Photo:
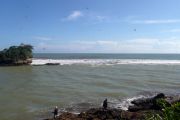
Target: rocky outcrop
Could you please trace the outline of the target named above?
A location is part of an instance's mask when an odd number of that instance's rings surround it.
[[[137,112],[133,112],[125,111],[116,109],[112,109],[108,108],[110,109],[96,108],[92,108],[94,109],[89,109],[88,111],[80,113],[81,114],[74,114],[66,112],[60,115],[56,120],[143,120],[144,118],[145,117],[143,112],[139,113]],[[48,120],[52,120],[54,119],[50,119]]]
[[[179,102],[180,102],[180,95],[175,95],[177,96],[168,96],[164,99],[170,104],[173,104]]]
[[[161,106],[156,102],[159,100],[164,100],[168,103],[166,104],[171,106],[172,103],[178,102],[180,101],[180,97],[177,96],[175,97],[166,96],[162,93],[160,93],[156,95],[156,96],[148,98],[143,98],[132,101],[133,106],[130,106],[128,110],[126,111],[118,109],[112,108],[105,109],[103,108],[93,108],[79,114],[75,114],[66,112],[62,113],[56,120],[144,120],[148,114],[157,114],[162,115],[162,110]],[[54,120],[52,119],[46,119],[49,120]]]
[[[134,106],[129,106],[128,111],[135,112],[145,110],[161,110],[162,108],[163,107],[159,105],[158,101],[159,99],[163,99],[167,106],[171,106],[171,104],[173,104],[177,102],[180,102],[180,96],[166,96],[162,93],[157,94],[156,96],[149,98],[138,99],[131,102],[133,105]]]
[[[0,66],[15,66],[26,65],[30,65],[32,63],[32,59],[28,59],[26,60],[19,60],[15,62],[10,60],[8,61],[6,61],[0,62]]]
[[[135,100],[131,102],[133,105],[134,106],[130,106],[128,109],[128,111],[135,112],[133,111],[145,110],[149,110],[150,109],[155,110],[159,110],[162,108],[156,103],[157,99],[164,99],[165,97],[166,96],[162,93],[160,93],[155,96],[151,98],[144,98]]]
[[[47,63],[44,65],[60,65],[60,63]]]

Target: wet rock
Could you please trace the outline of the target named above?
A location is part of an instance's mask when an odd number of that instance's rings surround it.
[[[159,110],[162,108],[158,105],[157,105],[156,101],[159,99],[165,99],[165,95],[162,93],[160,93],[155,96],[151,98],[143,98],[135,100],[131,102],[134,106],[129,106],[128,111],[135,112],[141,110],[146,110],[150,109]]]
[[[158,94],[154,97],[151,99],[159,99],[163,98],[164,100],[165,96],[163,93],[160,93]]]
[[[79,117],[86,119],[90,119],[88,120],[93,119],[94,119],[94,118],[102,120],[113,119],[120,119],[121,117],[121,112],[123,111],[116,109],[110,109],[96,108],[97,109],[93,108],[95,109],[91,109],[87,111],[84,113],[79,114]]]
[[[44,65],[60,65],[60,63],[47,63]]]
[[[144,118],[144,113],[133,112],[125,111],[117,109],[108,109],[98,108],[95,108],[91,109],[87,110],[89,111],[83,112],[77,115],[75,114],[69,113],[67,112],[60,115],[56,120],[143,120]],[[49,120],[51,120],[50,118]]]
[[[78,119],[76,114],[73,114],[71,113],[66,112],[62,114],[56,119],[59,120],[80,120],[82,119]]]
[[[176,95],[172,96],[168,96],[164,99],[170,104],[173,104],[179,102],[180,102],[180,95]]]
[[[129,111],[119,110],[121,109],[109,108],[106,109],[102,108],[93,108],[79,114],[75,114],[66,112],[61,114],[56,120],[144,120],[147,115],[152,114],[158,114],[162,116],[162,109],[160,105],[159,105],[157,101],[161,100],[164,102],[166,102],[170,105],[175,103],[176,102],[180,101],[180,96],[173,97],[168,96],[168,97],[166,96],[162,93],[160,93],[153,97],[147,98],[143,98],[132,101],[132,104],[135,106],[130,106],[128,110]],[[46,119],[49,120],[54,120],[52,119]]]

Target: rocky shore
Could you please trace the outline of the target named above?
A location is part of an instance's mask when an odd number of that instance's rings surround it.
[[[25,60],[20,60],[15,62],[9,61],[0,62],[0,66],[16,66],[29,65],[32,63],[32,59],[29,59]]]
[[[158,102],[163,100],[163,104],[167,104],[165,105],[170,106],[172,105],[180,102],[180,95],[174,96],[166,96],[162,93],[160,93],[155,96],[147,98],[143,98],[134,100],[130,103],[132,103],[132,106],[129,106],[128,110],[127,111],[119,109],[111,108],[108,107],[107,109],[101,108],[93,108],[86,111],[82,112],[79,114],[75,114],[67,112],[65,112],[61,114],[55,119],[58,120],[141,120],[148,119],[146,118],[150,115],[156,115],[163,116],[163,107],[162,102]],[[178,108],[179,115],[178,113],[176,114],[180,116],[180,108]],[[44,119],[47,120],[55,120],[52,118],[48,119]],[[153,118],[152,120],[154,120]]]

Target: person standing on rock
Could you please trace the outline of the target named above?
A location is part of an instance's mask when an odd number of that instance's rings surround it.
[[[107,98],[103,101],[103,108],[106,109],[107,109],[108,105]]]
[[[57,118],[58,114],[58,107],[56,106],[53,112],[54,114],[54,119]]]

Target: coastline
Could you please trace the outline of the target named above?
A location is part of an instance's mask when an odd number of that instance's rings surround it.
[[[158,93],[160,94],[146,98],[141,98],[135,99],[131,101],[132,105],[129,106],[127,110],[117,109],[119,108],[113,108],[109,107],[106,109],[102,107],[98,108],[91,108],[78,114],[76,114],[69,112],[64,112],[59,115],[55,120],[108,120],[143,120],[150,116],[150,117],[152,116],[159,115],[162,119],[163,115],[163,109],[166,109],[158,102],[163,100],[168,106],[169,107],[173,106],[175,104],[180,104],[180,95],[176,96],[167,96],[162,93]],[[48,119],[43,119],[46,120],[54,120],[54,118],[46,118]],[[180,117],[180,113],[178,114]],[[179,105],[178,108],[180,107]]]
[[[12,114],[16,114],[17,118],[22,115],[21,113],[29,115],[28,120],[32,118],[44,119],[45,118],[52,118],[46,114],[48,110],[52,110],[56,104],[62,110],[70,112],[75,113],[75,115],[79,114],[83,111],[85,112],[93,108],[97,110],[101,111],[100,106],[99,106],[103,99],[108,96],[111,103],[110,110],[115,109],[119,110],[121,102],[122,100],[129,99],[133,96],[136,97],[146,95],[143,91],[148,92],[149,91],[155,92],[157,91],[166,93],[168,94],[179,93],[179,71],[180,65],[175,61],[179,60],[159,60],[161,61],[166,61],[160,64],[159,64],[157,60],[145,59],[113,59],[115,58],[107,59],[109,58],[103,59],[85,59],[87,58],[72,59],[68,58],[64,59],[59,58],[55,59],[50,57],[50,59],[34,58],[32,60],[38,60],[37,67],[30,64],[26,66],[10,67],[5,68],[1,67],[2,85],[4,87],[2,91],[3,95],[2,103],[7,91],[10,97],[5,98],[10,101],[12,99],[18,103],[20,97],[24,94],[24,97],[20,98],[28,103],[21,103],[23,105],[22,109],[28,109],[24,112],[16,112],[19,110],[13,109],[18,107],[19,105],[14,105],[10,103],[11,105],[10,109]],[[51,64],[55,61],[59,61],[57,62],[57,66],[48,66],[43,64],[43,66],[39,66],[39,63],[44,63],[42,61],[49,63],[49,59]],[[17,94],[18,97],[14,97],[11,91]],[[7,115],[0,114],[5,119]],[[1,109],[2,110],[9,106],[3,106]],[[83,96],[83,98],[76,98],[79,96]],[[28,100],[26,97],[28,92]],[[41,110],[46,111],[41,113]],[[148,97],[151,93],[147,94]],[[8,113],[9,109],[5,112]],[[80,88],[77,86],[83,86]],[[92,96],[89,99],[88,96]],[[35,99],[37,101],[32,101]]]

